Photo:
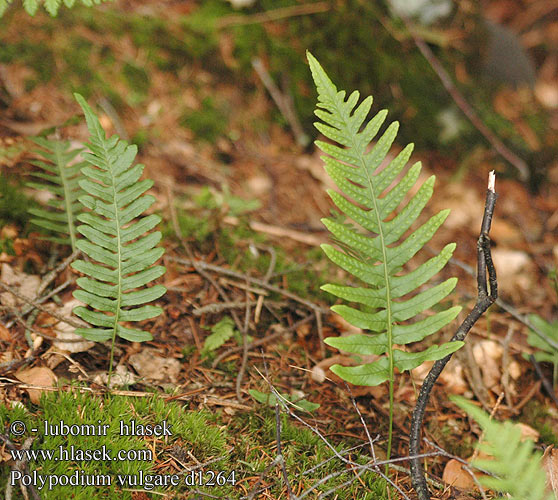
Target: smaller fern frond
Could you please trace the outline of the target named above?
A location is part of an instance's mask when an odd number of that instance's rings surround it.
[[[475,420],[483,428],[484,436],[479,448],[493,459],[479,459],[473,461],[473,465],[493,474],[495,477],[482,476],[479,480],[485,486],[495,491],[509,495],[509,500],[555,500],[555,495],[546,493],[546,476],[542,466],[542,454],[535,450],[531,440],[522,441],[521,430],[510,422],[501,423],[492,420],[490,416],[467,400],[461,397],[451,396],[450,399]]]
[[[86,238],[78,240],[77,247],[90,257],[94,262],[80,260],[73,263],[72,267],[86,275],[76,280],[80,288],[74,292],[74,297],[91,307],[74,307],[74,313],[96,327],[75,330],[89,340],[99,341],[112,340],[114,346],[116,336],[131,341],[140,342],[152,339],[151,333],[123,326],[122,322],[135,322],[156,317],[162,312],[162,308],[147,304],[161,297],[167,291],[163,285],[145,286],[165,273],[165,267],[153,264],[164,254],[164,249],[156,246],[162,237],[160,232],[149,232],[162,220],[156,215],[141,216],[155,201],[153,196],[143,194],[154,185],[152,180],[140,180],[144,167],[140,164],[132,166],[138,148],[120,139],[115,135],[107,139],[99,120],[81,95],[74,95],[84,111],[90,136],[88,145],[90,152],[82,154],[89,165],[82,168],[83,179],[78,183],[86,193],[78,199],[89,211],[79,215],[78,220],[83,223],[77,229]]]
[[[70,143],[66,141],[54,140],[48,140],[40,137],[36,137],[31,140],[43,149],[35,151],[41,158],[30,162],[41,170],[30,174],[40,182],[31,181],[27,183],[28,186],[38,190],[45,190],[51,193],[52,197],[48,202],[47,207],[39,208],[30,208],[29,213],[35,216],[30,221],[39,227],[64,235],[59,237],[45,237],[44,239],[71,245],[72,251],[76,249],[77,234],[76,229],[76,218],[81,210],[81,206],[78,200],[81,190],[78,184],[80,170],[86,163],[74,161],[82,149],[70,149]]]

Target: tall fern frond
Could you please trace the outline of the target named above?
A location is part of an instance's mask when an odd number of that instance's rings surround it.
[[[483,411],[464,398],[454,396],[449,398],[479,423],[484,432],[484,436],[480,449],[493,459],[475,459],[472,464],[495,475],[496,477],[483,476],[479,480],[485,486],[497,492],[508,494],[510,500],[556,500],[556,496],[545,492],[546,475],[542,467],[542,454],[533,449],[533,442],[529,440],[522,441],[520,428],[509,422],[500,423],[493,420]]]
[[[426,351],[414,352],[394,348],[421,341],[454,320],[461,308],[454,307],[420,319],[411,324],[404,323],[438,303],[455,288],[457,280],[452,278],[426,290],[418,289],[443,268],[453,253],[456,244],[449,244],[437,255],[410,272],[404,272],[403,268],[432,237],[449,214],[447,210],[438,213],[409,235],[404,237],[432,195],[435,177],[430,177],[401,209],[396,212],[419,177],[420,163],[414,164],[397,183],[397,178],[403,171],[414,147],[410,144],[384,168],[380,168],[396,136],[398,124],[392,123],[369,152],[368,148],[386,118],[387,111],[381,111],[365,124],[372,104],[372,97],[368,97],[358,104],[359,92],[355,90],[347,99],[345,91],[338,91],[316,59],[308,52],[309,64],[318,93],[316,115],[321,121],[314,124],[324,136],[338,144],[316,141],[316,145],[327,155],[322,157],[327,172],[342,193],[328,189],[329,195],[339,210],[359,226],[360,230],[330,218],[321,220],[338,242],[343,242],[344,251],[325,244],[321,246],[329,259],[368,286],[362,287],[327,284],[322,289],[342,299],[362,305],[360,309],[346,305],[335,305],[331,309],[353,325],[365,329],[368,333],[326,339],[326,343],[341,350],[360,355],[379,355],[379,360],[353,367],[332,366],[331,370],[342,378],[357,385],[375,386],[390,380],[390,439],[388,445],[388,456],[391,442],[394,370],[411,370],[426,361],[440,359],[462,347],[462,341],[430,346]]]
[[[70,143],[66,141],[54,140],[48,140],[37,136],[31,140],[43,149],[35,151],[42,158],[31,162],[31,163],[42,170],[30,174],[41,182],[28,182],[27,185],[39,190],[47,190],[53,195],[44,208],[30,208],[29,213],[35,216],[30,221],[40,227],[64,235],[59,237],[45,237],[45,239],[65,244],[71,244],[72,250],[76,250],[76,218],[81,209],[81,205],[78,200],[81,190],[78,184],[80,169],[85,166],[85,162],[73,162],[82,149],[70,149]]]
[[[75,298],[87,304],[91,309],[81,306],[74,308],[73,313],[96,327],[79,329],[75,332],[92,341],[112,340],[112,347],[117,336],[130,341],[140,342],[152,339],[151,333],[123,326],[122,322],[135,322],[156,317],[162,312],[162,308],[151,305],[142,305],[157,299],[166,292],[165,286],[159,285],[144,287],[165,273],[165,267],[153,264],[164,254],[164,249],[156,246],[162,237],[160,232],[150,232],[160,221],[160,217],[154,214],[140,217],[155,201],[154,196],[142,194],[153,186],[153,180],[140,180],[144,167],[140,164],[131,166],[138,150],[135,145],[129,145],[115,135],[108,138],[92,110],[80,95],[74,94],[84,111],[90,136],[88,145],[90,152],[82,155],[90,165],[81,169],[84,179],[79,181],[80,186],[87,193],[78,199],[90,211],[79,214],[78,219],[82,224],[77,229],[86,238],[78,240],[77,247],[96,262],[80,260],[73,263],[72,267],[86,275],[76,280],[81,289],[74,291]]]
[[[57,15],[59,9],[62,4],[69,8],[73,7],[77,0],[23,0],[23,6],[25,10],[29,15],[34,16],[36,13],[40,5],[43,4],[46,11],[53,17]],[[111,1],[113,0],[81,0],[82,4],[89,7],[100,4],[103,2]],[[12,2],[12,0],[0,0],[0,18]]]

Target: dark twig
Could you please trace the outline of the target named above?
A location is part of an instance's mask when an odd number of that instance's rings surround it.
[[[260,58],[254,58],[252,61],[252,66],[258,75],[285,119],[291,128],[298,144],[303,147],[306,147],[310,141],[308,136],[305,133],[295,112],[292,104],[292,100],[282,93],[281,92],[269,74]]]
[[[553,401],[558,408],[558,399],[554,391],[552,386],[542,371],[539,364],[536,360],[533,354],[529,354],[529,359],[535,368],[537,375],[541,381],[546,391]]]
[[[520,314],[516,308],[505,302],[500,298],[496,298],[495,304],[500,307],[514,317],[518,321],[526,326],[549,345],[558,351],[558,342],[547,335],[539,329],[531,322],[529,320],[527,316]],[[450,263],[454,264],[462,269],[470,275],[474,275],[474,270],[472,267],[456,258],[452,257]],[[434,254],[434,250],[428,249]]]
[[[8,362],[0,363],[0,375],[6,374],[30,363],[37,359],[37,356],[35,352],[32,352],[32,354],[26,358],[22,359],[14,360]]]
[[[484,214],[477,246],[477,288],[478,292],[477,301],[474,307],[457,330],[450,341],[463,341],[470,330],[481,316],[495,301],[498,295],[496,272],[491,258],[489,233],[497,196],[494,187],[494,172],[490,172]],[[410,439],[409,454],[414,457],[420,453],[420,441],[422,424],[427,403],[433,387],[440,374],[451,358],[451,354],[435,362],[432,368],[423,382],[412,417]],[[411,468],[411,475],[413,486],[420,500],[430,500],[430,496],[421,462],[417,457],[410,460]],[[489,292],[487,286],[487,271],[488,273],[488,280]]]
[[[518,170],[520,179],[525,182],[529,177],[529,168],[525,161],[513,152],[487,127],[454,84],[450,76],[441,63],[429,47],[413,28],[411,21],[403,14],[399,12],[397,13],[402,20],[418,48],[422,54],[429,63],[439,78],[442,84],[457,105],[473,125],[493,147],[495,151]]]

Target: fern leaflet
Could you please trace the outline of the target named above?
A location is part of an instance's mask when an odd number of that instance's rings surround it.
[[[152,265],[164,254],[164,249],[156,246],[161,238],[161,232],[150,232],[160,221],[160,217],[154,214],[139,218],[141,214],[151,206],[155,199],[150,195],[143,195],[154,183],[150,180],[140,180],[144,165],[132,165],[138,149],[115,136],[107,139],[98,119],[82,97],[74,94],[84,111],[90,135],[89,148],[91,153],[83,153],[84,159],[91,165],[82,168],[81,172],[85,178],[78,183],[86,193],[78,199],[89,211],[79,215],[78,220],[83,223],[77,229],[86,239],[79,239],[76,246],[96,262],[76,261],[71,266],[88,276],[79,278],[77,282],[81,289],[74,292],[76,298],[90,306],[94,310],[81,306],[74,308],[74,313],[96,327],[75,330],[89,340],[98,341],[112,340],[113,346],[116,336],[131,341],[141,342],[152,339],[151,333],[123,326],[121,322],[134,322],[156,317],[162,312],[161,308],[150,305],[136,306],[150,302],[162,296],[167,290],[161,285],[144,288],[145,285],[164,274],[165,267]]]
[[[30,182],[26,184],[36,189],[49,191],[53,196],[48,202],[48,208],[30,208],[28,212],[35,216],[31,222],[45,229],[63,234],[63,237],[45,237],[45,239],[73,246],[72,250],[76,250],[76,218],[81,209],[81,205],[78,201],[78,197],[81,193],[78,181],[80,169],[85,166],[84,162],[71,163],[82,150],[78,149],[70,150],[70,143],[66,141],[53,141],[38,137],[31,139],[43,149],[37,152],[43,159],[32,161],[32,164],[40,168],[43,172],[32,172],[32,176],[40,180],[42,182]]]
[[[480,478],[480,483],[495,491],[508,494],[511,500],[555,500],[555,495],[545,493],[545,485],[546,477],[542,467],[541,454],[533,449],[533,441],[522,441],[520,428],[510,422],[500,423],[492,420],[489,415],[464,398],[454,396],[449,398],[477,421],[485,433],[480,449],[494,459],[480,459],[472,461],[474,465],[493,474],[498,477],[490,477],[484,476]]]

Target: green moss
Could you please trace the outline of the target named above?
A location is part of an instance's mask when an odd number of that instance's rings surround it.
[[[520,416],[519,420],[531,426],[540,433],[540,440],[547,445],[553,444],[553,445],[558,446],[558,434],[556,430],[556,418],[551,416],[546,407],[536,400],[531,400],[524,408]]]
[[[210,97],[205,97],[202,102],[201,109],[197,110],[191,110],[185,111],[180,119],[180,125],[190,129],[195,134],[198,139],[204,140],[210,143],[214,143],[218,137],[223,135],[226,131],[228,121],[227,114],[223,106],[217,105],[216,101]]]
[[[148,73],[144,68],[137,65],[132,62],[127,62],[123,65],[122,74],[133,95],[132,100],[132,104],[134,101],[138,103],[144,100],[150,88],[150,79]]]
[[[21,180],[16,180],[12,177],[4,175],[0,177],[0,227],[9,224],[17,224],[22,230],[27,230],[28,223],[31,218],[27,210],[31,207],[37,207],[37,203],[23,193],[23,188]]]

